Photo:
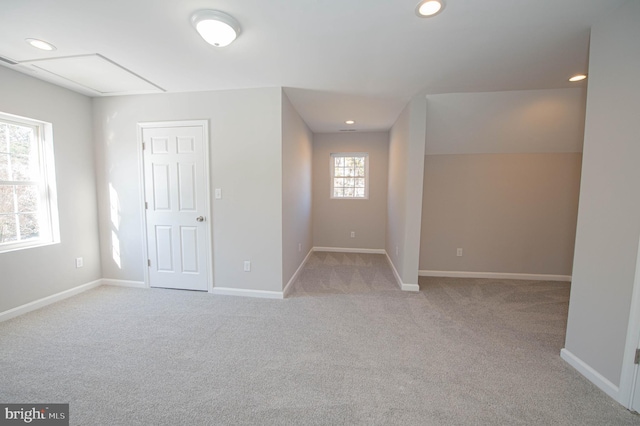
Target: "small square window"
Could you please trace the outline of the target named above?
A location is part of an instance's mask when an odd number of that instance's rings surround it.
[[[331,153],[330,174],[331,186],[330,197],[336,199],[368,199],[368,153]]]

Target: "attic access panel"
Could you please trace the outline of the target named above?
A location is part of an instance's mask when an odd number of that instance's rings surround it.
[[[99,54],[82,55],[20,62],[23,64],[29,64],[33,67],[78,85],[102,95],[112,95],[140,93],[161,93],[165,90],[107,58]]]

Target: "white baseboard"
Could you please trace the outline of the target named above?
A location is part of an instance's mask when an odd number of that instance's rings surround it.
[[[298,277],[304,266],[307,262],[314,250],[313,251],[313,247],[308,253],[295,272],[285,287],[283,291],[283,297],[287,298],[286,297],[287,295],[290,290],[293,283]]]
[[[148,288],[146,284],[142,281],[130,281],[126,280],[106,279],[102,279],[102,285],[106,285],[123,287],[138,288]]]
[[[411,284],[403,283],[401,278],[390,257],[385,249],[384,253],[391,268],[398,284],[402,291],[406,291],[419,292],[419,284]]]
[[[401,288],[403,291],[418,292],[420,291],[419,285],[417,284],[412,284],[402,283]]]
[[[486,272],[453,271],[452,271],[419,270],[419,276],[430,277],[443,277],[466,278],[477,278],[500,279],[532,280],[537,281],[563,281],[570,282],[573,277],[566,275],[532,274],[512,273]]]
[[[564,360],[581,374],[612,398],[617,401],[619,401],[619,387],[616,386],[586,363],[565,348],[563,348],[560,354],[562,359]]]
[[[222,287],[214,287],[212,293],[216,295],[223,295],[238,296],[251,297],[273,299],[284,299],[284,292],[243,289],[230,288]]]
[[[43,307],[65,299],[76,295],[83,292],[97,287],[102,284],[102,280],[96,280],[46,297],[25,304],[0,313],[0,322],[5,321],[23,314],[39,309]]]
[[[350,253],[373,254],[386,254],[386,251],[383,249],[377,249],[355,248],[351,248],[329,247],[313,247],[313,252],[327,252]]]

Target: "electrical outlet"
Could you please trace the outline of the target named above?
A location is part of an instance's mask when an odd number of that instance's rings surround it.
[[[251,270],[251,262],[249,261],[244,261],[244,271],[246,272],[250,272]]]
[[[81,257],[79,257],[75,259],[76,264],[76,268],[82,268],[83,266],[83,258]]]
[[[300,242],[298,245],[298,251],[301,252],[302,250],[302,245]]]
[[[222,199],[222,193],[221,188],[216,188],[215,191],[215,199]]]
[[[355,231],[351,231],[350,236],[351,238],[355,238]]]
[[[457,257],[461,257],[463,254],[463,249],[461,248],[457,248]]]

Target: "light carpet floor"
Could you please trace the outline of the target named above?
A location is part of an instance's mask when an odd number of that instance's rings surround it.
[[[640,418],[616,403],[566,364],[559,356],[564,340],[569,291],[568,283],[434,278],[420,279],[421,293],[400,292],[383,255],[313,253],[287,300],[271,300],[212,295],[198,292],[102,287],[0,324],[0,402],[70,402],[71,425],[216,425],[220,424],[289,425],[577,425],[640,424]]]

